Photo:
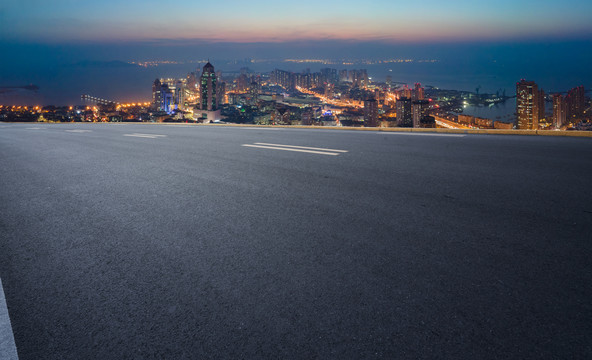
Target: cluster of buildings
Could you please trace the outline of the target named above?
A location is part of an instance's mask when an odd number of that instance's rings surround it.
[[[0,107],[0,120],[11,121],[139,121],[162,122],[218,122],[291,125],[394,127],[432,128],[436,127],[502,129],[546,129],[591,128],[592,113],[582,85],[562,94],[545,95],[535,82],[523,80],[516,84],[516,122],[486,119],[462,114],[462,108],[469,102],[479,105],[505,101],[505,94],[480,94],[423,87],[418,82],[413,86],[394,86],[389,75],[384,83],[373,82],[365,69],[339,70],[326,67],[315,73],[307,69],[299,73],[277,69],[269,73],[253,73],[246,67],[235,73],[216,72],[209,60],[203,67],[181,79],[156,79],[152,85],[152,101],[148,103],[120,104],[84,95],[83,100],[96,101],[94,106],[28,108],[24,107]],[[553,116],[547,116],[544,103],[553,101]]]
[[[588,114],[588,109],[589,105],[586,100],[584,86],[578,86],[568,91],[566,95],[560,93],[552,94],[553,112],[551,120],[546,116],[545,107],[546,97],[544,91],[533,81],[522,80],[516,84],[516,99],[517,129],[524,129],[533,130],[541,128],[565,129],[566,127],[575,125],[590,118],[592,114]]]
[[[328,68],[313,73],[308,69],[299,73],[277,69],[268,74],[255,74],[244,68],[234,78],[215,71],[213,65],[208,62],[201,71],[192,72],[184,79],[156,79],[153,84],[152,108],[157,114],[153,118],[179,120],[202,122],[215,122],[219,121],[264,124],[301,125],[369,126],[435,127],[435,121],[429,114],[432,104],[425,96],[424,88],[419,84],[412,88],[391,89],[390,84],[372,84],[366,69],[339,70]]]

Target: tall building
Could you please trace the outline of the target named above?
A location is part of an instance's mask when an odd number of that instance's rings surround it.
[[[349,71],[349,77],[353,84],[353,86],[365,86],[369,85],[369,78],[366,69],[362,69],[358,70],[357,69],[353,69]]]
[[[339,71],[339,81],[342,82],[347,82],[349,79],[348,73],[347,69],[344,69]]]
[[[422,85],[419,83],[415,83],[414,100],[424,100],[425,96],[424,95],[424,88],[420,86]]]
[[[379,124],[378,101],[374,99],[364,100],[364,127],[377,127]]]
[[[286,89],[289,90],[293,89],[295,85],[295,78],[294,73],[287,71],[276,69],[271,73],[271,82],[281,86]]]
[[[402,97],[397,100],[396,104],[396,108],[397,126],[402,127],[412,127],[413,125],[412,106],[412,102],[410,98]]]
[[[539,121],[540,119],[544,118],[544,92],[538,88],[537,84],[533,81],[522,80],[516,84],[516,98],[517,128],[520,129],[534,130],[538,129]]]
[[[176,109],[184,109],[186,81],[182,80],[168,79],[156,79],[153,84],[152,88],[153,94],[153,107],[163,112],[171,113]]]
[[[217,80],[213,65],[209,61],[203,68],[203,70],[200,81],[201,105],[201,110],[213,111],[217,110],[218,106],[217,101],[217,95],[216,88]]]
[[[152,91],[152,96],[153,100],[152,102],[154,106],[155,107],[159,107],[161,102],[162,94],[162,84],[160,80],[161,79],[157,79],[153,82]]]
[[[392,76],[388,75],[386,77],[386,84],[389,89],[389,91],[392,85]]]
[[[400,90],[401,96],[406,98],[411,99],[412,97],[412,90],[407,87],[409,86],[405,85],[404,86],[402,90]]]
[[[567,108],[567,120],[571,122],[577,122],[581,118],[586,107],[585,94],[585,90],[583,86],[579,86],[568,91],[566,98]]]
[[[321,76],[321,82],[325,83],[329,83],[333,84],[337,83],[339,79],[338,74],[336,69],[326,68],[320,70]]]
[[[556,129],[560,129],[566,123],[567,117],[567,106],[566,99],[563,95],[559,94],[553,94],[553,124]]]
[[[421,120],[429,115],[429,100],[417,100],[412,102],[412,110],[413,128],[417,128],[421,127]]]

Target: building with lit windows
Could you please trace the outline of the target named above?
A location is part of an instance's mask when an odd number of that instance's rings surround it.
[[[567,117],[567,106],[566,99],[563,95],[559,94],[553,94],[553,125],[556,129],[560,129],[566,123]]]
[[[153,107],[160,111],[166,112],[170,114],[175,110],[183,110],[185,106],[185,100],[186,80],[168,79],[156,79],[154,82],[152,87]]]
[[[420,83],[416,83],[415,86],[414,96],[414,100],[424,100],[425,96],[424,95],[424,88],[420,86],[422,85]]]
[[[568,91],[566,98],[566,104],[567,120],[573,123],[579,121],[583,115],[584,111],[586,107],[585,95],[585,91],[584,86],[579,86]]]
[[[421,127],[421,120],[429,115],[429,100],[417,100],[412,102],[412,110],[413,128],[417,128]]]
[[[364,127],[377,127],[379,124],[378,101],[374,99],[371,99],[364,101]]]
[[[396,105],[396,110],[397,126],[402,127],[413,127],[412,103],[411,99],[407,97],[402,97],[397,100]]]
[[[271,82],[281,86],[285,89],[290,90],[294,88],[295,84],[295,80],[294,75],[292,72],[276,69],[271,73]]]
[[[200,97],[201,110],[213,111],[217,110],[218,106],[217,101],[216,85],[217,81],[216,76],[213,65],[209,61],[203,68],[202,74],[200,80],[200,91],[201,99]]]
[[[200,78],[200,99],[199,106],[196,106],[193,114],[194,120],[208,123],[221,120],[221,114],[218,105],[221,100],[220,90],[217,83],[217,77],[212,64],[209,61],[203,68],[202,74]]]
[[[544,92],[538,88],[538,85],[533,81],[522,80],[516,84],[516,102],[517,124],[518,129],[534,130],[538,129],[539,121],[544,118],[545,109],[544,98]]]

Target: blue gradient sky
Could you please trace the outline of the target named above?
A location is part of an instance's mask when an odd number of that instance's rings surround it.
[[[236,0],[210,1],[180,0],[174,1],[156,0],[104,0],[100,1],[72,0],[3,0],[0,4],[0,40],[46,43],[111,42],[142,41],[160,39],[206,39],[212,41],[235,42],[311,40],[339,39],[344,40],[371,40],[401,42],[474,41],[518,41],[552,39],[588,39],[592,37],[592,1],[584,0],[551,1],[547,0],[515,0],[481,1],[475,0],[439,1],[429,0],[419,1],[377,0],[355,1],[349,0],[333,1],[303,0],[296,2],[269,0],[240,1]]]

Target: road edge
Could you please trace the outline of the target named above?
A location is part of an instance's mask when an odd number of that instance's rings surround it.
[[[5,295],[3,289],[1,278],[0,279],[0,359],[7,360],[18,360],[18,356],[11,324],[10,321]]]

